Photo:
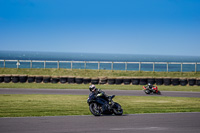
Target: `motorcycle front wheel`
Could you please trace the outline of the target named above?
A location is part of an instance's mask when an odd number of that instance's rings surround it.
[[[113,113],[116,115],[122,115],[123,113],[123,109],[122,109],[120,104],[116,103],[115,104],[113,108]]]
[[[98,105],[96,103],[92,103],[89,105],[89,109],[91,113],[95,116],[100,116],[101,114],[99,108],[98,110]]]

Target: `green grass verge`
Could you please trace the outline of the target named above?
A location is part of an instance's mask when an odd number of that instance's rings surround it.
[[[16,117],[39,116],[52,116],[75,115],[91,115],[88,105],[86,102],[88,96],[84,95],[36,95],[34,94],[30,95],[12,94],[8,95],[0,95],[0,117]],[[122,106],[124,110],[124,114],[147,113],[160,113],[181,112],[200,112],[200,98],[175,97],[159,97],[153,96],[155,97],[135,96],[117,96],[113,101],[119,102]]]
[[[46,83],[14,83],[10,82],[12,83],[0,83],[0,88],[31,88],[35,89],[40,88],[47,89],[51,88],[52,89],[87,89],[89,88],[89,84],[64,84],[56,83],[58,84]],[[96,85],[96,87],[101,89],[104,90],[143,90],[142,85]],[[157,88],[161,91],[185,91],[200,92],[200,87],[198,86],[167,86],[161,85]]]
[[[0,74],[18,74],[37,75],[42,75],[59,76],[63,76],[63,75],[67,76],[71,76],[90,77],[130,77],[200,77],[200,72],[160,72],[152,72],[140,71],[142,72],[136,71],[127,71],[113,70],[115,71],[107,70],[99,70],[101,71],[95,70],[90,70],[76,69],[70,70],[72,69],[57,69],[53,68],[43,69],[37,69],[19,68],[20,69],[14,68],[0,68]]]

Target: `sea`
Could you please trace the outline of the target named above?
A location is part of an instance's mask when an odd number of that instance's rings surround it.
[[[85,53],[55,52],[51,52],[17,51],[0,51],[0,68],[6,67],[7,68],[43,68],[57,68],[61,68],[72,69],[70,68],[77,69],[92,69],[115,70],[120,70],[137,71],[141,70],[142,71],[176,71],[189,72],[200,71],[200,56],[184,56],[162,55],[157,55],[123,54],[112,54],[90,53]],[[57,61],[95,61],[100,62],[99,66],[98,63],[79,63],[73,62],[73,64],[70,62],[67,63],[63,62],[59,62],[59,66]],[[17,63],[16,61],[6,61],[9,60],[31,60],[28,62],[21,62]],[[156,63],[153,68],[153,64],[147,62],[165,62],[166,64],[162,64]],[[146,62],[141,64],[137,63],[128,63],[131,62]],[[167,67],[167,61],[168,62],[174,62],[174,64],[169,63]],[[46,61],[44,66],[44,62],[36,62],[39,61]],[[128,62],[127,64],[120,62]],[[56,61],[54,62],[47,62],[49,61]],[[33,60],[32,64],[29,63]],[[106,63],[101,63],[102,62],[108,62]],[[111,63],[114,62],[114,64]]]

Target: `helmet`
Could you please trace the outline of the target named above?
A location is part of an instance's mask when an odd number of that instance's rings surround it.
[[[152,87],[152,84],[150,83],[147,84],[149,85],[147,86]]]
[[[95,89],[96,89],[95,85],[90,85],[89,88],[90,91],[94,90]]]

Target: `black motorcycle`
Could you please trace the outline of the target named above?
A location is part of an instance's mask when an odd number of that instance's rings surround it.
[[[88,98],[87,102],[89,105],[89,109],[91,113],[95,116],[106,115],[111,115],[113,114],[118,115],[122,115],[123,113],[123,108],[122,110],[121,105],[115,102],[114,103],[112,99],[116,96],[114,95],[110,96],[107,98],[102,97],[98,97],[99,98],[97,101],[97,97],[95,97],[96,96],[92,93],[91,93]],[[102,102],[105,104],[103,105],[98,102],[100,99],[102,104]]]

